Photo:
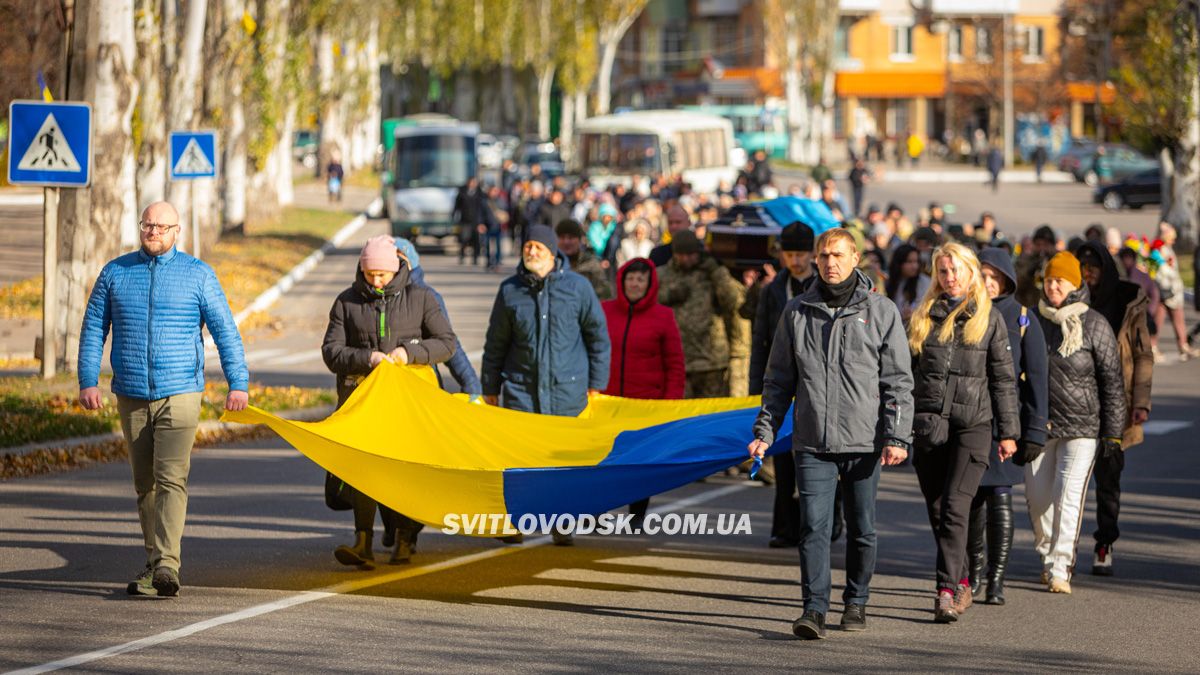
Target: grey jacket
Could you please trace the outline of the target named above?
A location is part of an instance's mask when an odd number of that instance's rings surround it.
[[[872,282],[857,270],[858,287],[848,305],[838,310],[825,305],[814,282],[806,292],[788,302],[780,318],[764,375],[762,405],[754,426],[755,437],[771,444],[793,402],[793,451],[817,453],[876,453],[885,445],[912,446],[913,378],[911,371],[911,357],[901,316],[894,303],[884,296],[871,292]]]

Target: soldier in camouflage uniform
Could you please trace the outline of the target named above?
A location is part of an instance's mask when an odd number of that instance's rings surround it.
[[[571,219],[563,219],[555,227],[559,249],[567,258],[570,265],[570,269],[586,278],[590,283],[601,301],[609,300],[615,298],[614,287],[601,262],[583,242],[584,231],[579,223]]]
[[[673,310],[682,337],[686,375],[685,398],[705,398],[729,396],[730,352],[725,323],[734,317],[743,300],[744,290],[732,277],[727,270],[702,251],[699,240],[689,229],[675,234],[671,245],[673,257],[667,265],[660,268],[659,302]]]

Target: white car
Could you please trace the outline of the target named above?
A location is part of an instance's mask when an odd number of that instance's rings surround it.
[[[477,157],[480,168],[495,169],[500,167],[503,159],[503,144],[494,136],[490,134],[480,134],[477,138]]]

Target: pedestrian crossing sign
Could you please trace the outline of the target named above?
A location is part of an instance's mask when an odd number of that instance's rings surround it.
[[[9,119],[10,123],[7,176],[10,184],[67,187],[84,187],[90,184],[91,154],[91,105],[86,103],[68,102],[49,103],[44,101],[18,100],[10,104]]]
[[[169,137],[170,161],[170,180],[188,180],[200,178],[211,178],[216,176],[216,132],[211,129],[201,131],[172,131]]]

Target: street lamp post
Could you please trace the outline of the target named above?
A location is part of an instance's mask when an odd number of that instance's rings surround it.
[[[1003,128],[1004,158],[1005,168],[1011,168],[1014,164],[1014,135],[1013,76],[1012,51],[1013,38],[1012,32],[1011,14],[1006,8],[1002,15],[1003,25],[1002,31],[1003,53],[1003,87],[1004,91],[1003,114]]]

